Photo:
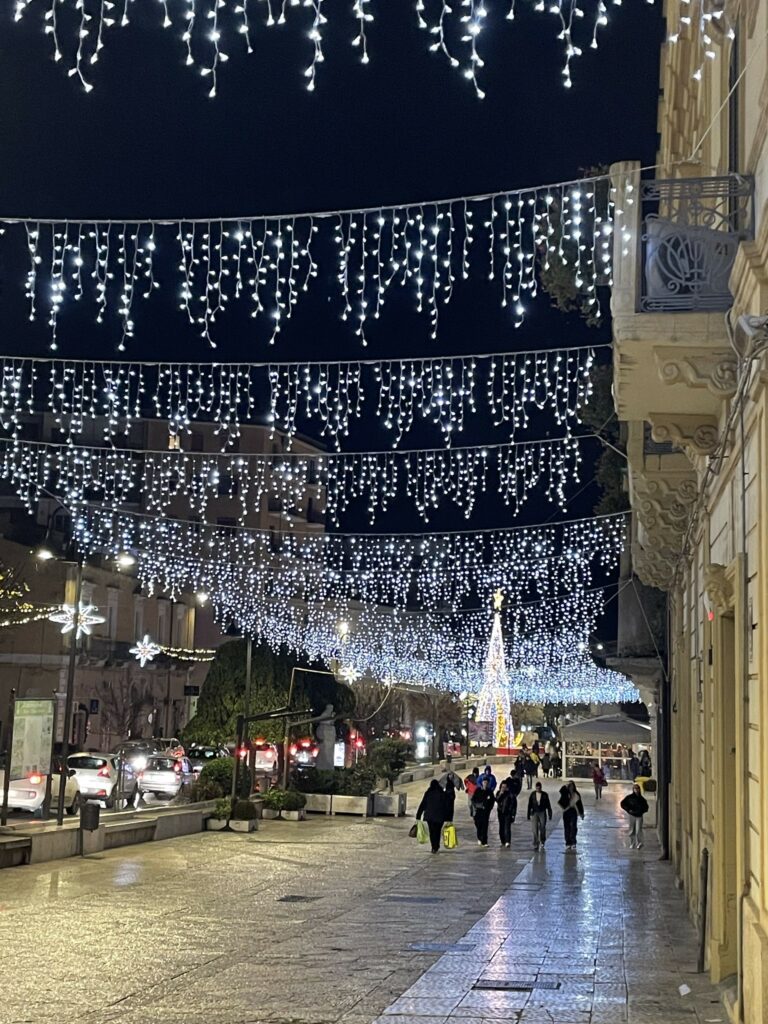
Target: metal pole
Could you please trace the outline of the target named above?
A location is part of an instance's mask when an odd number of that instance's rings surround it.
[[[290,731],[290,718],[286,716],[283,745],[283,765],[282,780],[284,789],[288,789],[289,763]],[[298,669],[294,666],[292,669],[288,696],[287,707],[290,710],[294,688],[295,674]]]
[[[237,742],[235,752],[235,757],[232,775],[231,794],[232,802],[236,797],[238,789],[238,782],[240,758],[240,752],[242,747],[245,724],[244,716],[238,716],[237,723]]]
[[[46,791],[41,815],[44,820],[48,819],[50,815],[50,811],[52,790],[52,779],[54,772],[54,751],[57,728],[58,714],[58,703],[55,689],[52,694],[54,702],[53,731],[51,741],[51,755],[49,771],[46,780]]]
[[[172,669],[172,659],[169,654],[168,667],[167,682],[165,722],[165,733],[167,737],[172,736],[171,709]],[[169,648],[173,649],[174,643],[173,635],[174,613],[174,602],[171,598],[169,612]]]
[[[8,805],[12,751],[13,747],[13,739],[15,708],[15,697],[16,693],[15,689],[11,689],[9,698],[6,755],[6,760],[4,772],[2,806],[0,814],[0,825],[5,826],[7,822]]]
[[[68,665],[67,683],[63,727],[62,758],[60,772],[57,814],[57,826],[62,826],[64,818],[65,790],[68,770],[67,761],[70,750],[70,737],[74,692],[75,675],[78,643],[79,621],[79,612],[81,597],[83,564],[81,559],[76,564],[76,575],[72,634]]]
[[[245,717],[248,718],[250,714],[251,684],[252,664],[252,639],[249,635],[246,642],[246,666],[245,689]]]

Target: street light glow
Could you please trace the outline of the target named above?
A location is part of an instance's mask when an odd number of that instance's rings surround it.
[[[46,561],[54,559],[56,556],[52,549],[46,545],[40,545],[35,551],[35,557],[41,561]]]

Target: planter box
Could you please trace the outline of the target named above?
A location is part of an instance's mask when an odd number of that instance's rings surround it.
[[[301,821],[306,820],[305,808],[297,810],[282,810],[282,819],[294,821]]]
[[[264,807],[262,810],[262,818],[269,820],[276,820],[280,816],[280,812],[276,810],[270,808]]]
[[[407,794],[397,793],[381,792],[374,794],[374,815],[381,815],[402,816],[406,814]]]
[[[368,817],[372,816],[373,799],[373,795],[363,796],[337,795],[335,793],[332,798],[331,811],[332,815],[343,814],[347,814],[358,815]]]
[[[255,819],[247,820],[233,820],[230,821],[230,827],[233,831],[246,833],[254,831],[257,827],[257,823]]]
[[[220,831],[226,829],[227,825],[227,819],[209,818],[206,821],[206,829],[209,831]]]
[[[331,813],[332,799],[331,794],[317,794],[309,793],[305,794],[307,803],[306,804],[304,810],[309,813],[320,813],[328,815]]]

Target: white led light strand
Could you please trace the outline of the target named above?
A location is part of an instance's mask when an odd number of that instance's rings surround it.
[[[29,263],[26,285],[30,320],[44,314],[50,328],[52,349],[56,349],[59,320],[69,300],[83,304],[89,296],[94,303],[96,322],[115,321],[120,330],[119,350],[134,333],[137,304],[161,287],[154,268],[161,257],[166,287],[176,288],[178,307],[198,333],[214,346],[213,327],[231,304],[246,305],[253,320],[265,323],[263,337],[273,343],[316,278],[330,281],[334,264],[340,317],[351,324],[364,345],[367,323],[379,319],[394,286],[408,288],[416,310],[429,318],[432,338],[436,337],[440,310],[451,300],[456,280],[478,275],[495,282],[501,306],[509,309],[513,325],[522,324],[528,303],[538,292],[537,268],[558,265],[570,268],[583,299],[582,308],[598,319],[601,314],[598,286],[612,284],[613,190],[606,175],[554,185],[406,205],[310,214],[198,220],[77,221],[0,217],[0,224],[23,226]],[[6,230],[5,245],[11,248],[19,232]]]
[[[46,490],[61,494],[68,503],[79,503],[90,496],[113,506],[142,501],[149,512],[164,515],[178,513],[181,502],[184,513],[206,520],[211,502],[231,497],[233,518],[241,526],[249,515],[259,515],[266,497],[272,510],[291,522],[306,519],[311,510],[315,523],[339,525],[340,517],[356,499],[364,501],[370,523],[407,497],[425,523],[443,501],[451,501],[469,520],[481,496],[489,491],[493,481],[505,505],[516,515],[534,490],[540,489],[548,501],[564,509],[566,484],[578,484],[581,461],[580,441],[592,434],[488,446],[366,452],[341,452],[307,455],[291,452],[270,454],[196,453],[177,450],[153,451],[65,445],[0,439],[0,476],[14,486],[30,512]]]
[[[692,54],[692,78],[698,82],[702,80],[710,63],[715,61],[726,45],[725,41],[735,40],[735,30],[725,4],[720,0],[680,0],[678,23],[674,32],[669,32],[668,39],[669,44],[676,44],[682,40]]]
[[[183,47],[186,65],[196,68],[208,84],[208,96],[216,97],[219,71],[235,51],[253,54],[259,30],[284,25],[290,19],[308,40],[309,63],[304,70],[308,91],[315,90],[318,68],[325,60],[324,44],[330,19],[329,6],[337,12],[342,5],[328,5],[325,0],[248,0],[161,0],[160,27],[174,30]],[[94,67],[100,60],[106,42],[116,28],[124,28],[131,23],[131,0],[58,0],[52,5],[46,0],[15,0],[14,20],[21,21],[31,8],[42,11],[44,32],[51,39],[53,60],[64,63],[69,76],[77,79],[88,93],[92,90]],[[513,21],[522,0],[410,0],[410,11],[430,39],[429,50],[444,56],[473,86],[478,97],[485,95],[478,81],[483,64],[479,46],[481,35],[491,19]],[[583,45],[596,49],[599,30],[607,24],[609,7],[620,6],[620,0],[567,0],[546,3],[542,0],[529,0],[525,6],[550,18],[563,52],[562,76],[566,87],[571,86],[571,63],[582,54]],[[369,34],[382,0],[347,0],[347,16],[357,26],[351,41],[362,65],[370,62]],[[401,0],[399,14],[404,16],[408,5]]]
[[[0,428],[19,438],[24,421],[35,411],[49,411],[67,443],[76,443],[98,420],[105,442],[129,436],[136,421],[149,416],[167,420],[170,433],[185,437],[198,419],[215,423],[222,449],[240,438],[242,424],[268,420],[274,437],[278,429],[293,439],[301,419],[319,424],[321,434],[339,448],[353,421],[361,417],[365,405],[375,406],[378,422],[392,433],[395,448],[417,420],[436,424],[447,444],[464,428],[466,418],[481,408],[489,410],[495,426],[506,426],[512,436],[528,426],[533,410],[549,410],[560,426],[577,420],[579,411],[591,394],[590,373],[598,346],[445,357],[345,361],[190,364],[43,359],[7,356],[0,358]],[[270,392],[265,406],[264,387]]]

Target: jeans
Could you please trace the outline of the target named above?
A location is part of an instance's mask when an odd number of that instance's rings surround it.
[[[533,775],[530,773],[526,773],[526,788],[530,790],[533,784]]]
[[[563,822],[565,838],[565,845],[568,847],[577,845],[578,818],[578,814],[575,808],[569,808],[563,812]]]
[[[642,816],[631,816],[630,814],[629,819],[630,826],[629,841],[630,848],[640,848],[643,844],[643,820]]]
[[[595,783],[594,786],[596,799],[601,799],[602,793],[602,787],[599,783]]]
[[[537,847],[544,844],[546,839],[546,831],[547,817],[546,812],[539,811],[532,815],[531,820],[533,831],[534,843]]]
[[[427,822],[432,850],[436,852],[440,849],[442,831],[443,823]]]
[[[470,816],[474,818],[474,806],[472,802],[472,798],[471,795],[467,794],[467,799],[469,810]]]
[[[489,813],[476,807],[474,818],[476,830],[477,838],[483,845],[487,845],[488,841],[489,817]]]
[[[501,845],[511,844],[511,830],[513,818],[511,814],[501,815],[500,813],[499,818],[499,834]]]

